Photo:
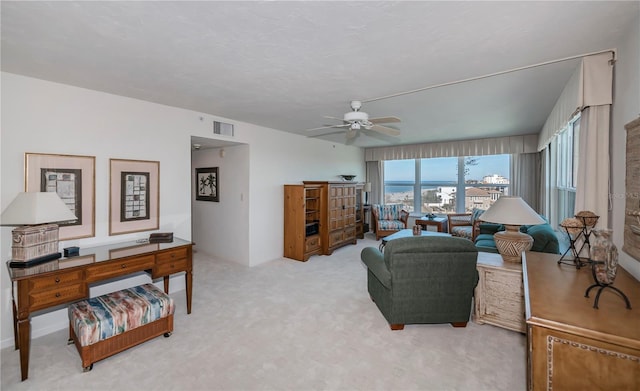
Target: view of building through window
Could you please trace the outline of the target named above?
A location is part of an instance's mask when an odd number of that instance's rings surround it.
[[[401,203],[408,212],[418,211],[425,214],[432,212],[438,214],[470,212],[474,208],[486,209],[502,195],[509,195],[509,183],[510,155],[489,155],[483,156],[457,157],[384,161],[384,202],[388,204],[393,203]]]

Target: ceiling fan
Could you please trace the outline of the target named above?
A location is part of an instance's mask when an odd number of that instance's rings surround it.
[[[314,131],[324,129],[333,128],[344,129],[339,131],[346,131],[346,136],[348,140],[356,137],[361,129],[370,130],[390,136],[400,136],[400,130],[380,125],[382,123],[396,123],[402,121],[396,117],[388,117],[370,118],[366,112],[360,111],[362,105],[362,101],[351,101],[351,105],[352,111],[345,113],[342,119],[334,117],[326,116],[324,118],[339,120],[344,124],[334,125],[328,125],[311,129],[307,129],[307,131]],[[327,135],[327,133],[324,134],[310,137],[317,137]]]

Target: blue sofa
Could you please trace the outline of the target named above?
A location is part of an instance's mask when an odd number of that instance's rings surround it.
[[[560,247],[557,235],[551,226],[548,223],[536,225],[524,225],[519,228],[521,232],[529,234],[534,240],[531,251],[560,254]],[[496,232],[504,230],[504,225],[491,223],[479,223],[479,232],[475,239],[475,246],[480,251],[498,253],[493,236]]]

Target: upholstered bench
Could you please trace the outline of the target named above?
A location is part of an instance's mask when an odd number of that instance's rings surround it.
[[[70,305],[68,310],[70,326],[69,331],[69,343],[74,343],[80,355],[84,372],[92,369],[94,363],[117,353],[161,335],[168,337],[173,330],[173,314],[175,309],[173,299],[152,284],[147,284],[84,300]]]

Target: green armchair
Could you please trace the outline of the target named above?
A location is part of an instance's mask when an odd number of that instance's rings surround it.
[[[434,236],[417,236],[392,240],[387,243],[383,252],[373,247],[364,248],[361,253],[361,258],[367,269],[368,291],[371,297],[390,325],[392,330],[402,330],[405,324],[436,323],[450,323],[455,327],[465,327],[470,317],[474,289],[478,281],[478,273],[476,267],[478,251],[472,242],[462,238]]]

